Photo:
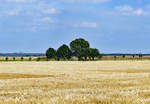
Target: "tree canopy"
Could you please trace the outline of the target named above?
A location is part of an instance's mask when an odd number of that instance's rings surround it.
[[[56,50],[53,48],[49,48],[46,52],[46,57],[49,59],[57,57],[56,56]]]
[[[56,56],[58,60],[62,59],[66,60],[67,58],[67,60],[71,59],[72,56],[74,56],[78,58],[78,60],[90,60],[92,58],[94,61],[95,57],[99,58],[103,55],[100,54],[98,49],[94,48],[90,48],[90,45],[88,41],[82,38],[79,38],[74,40],[70,43],[70,47],[65,44],[64,44],[57,49],[57,52],[55,49],[51,48],[49,48],[46,52],[47,59],[56,58]]]
[[[61,57],[63,59],[68,59],[69,60],[70,59],[72,54],[71,55],[71,50],[70,49],[67,45],[63,44],[63,45],[59,47],[56,54],[57,54],[57,57],[59,61]]]
[[[79,61],[82,57],[83,56],[85,56],[85,60],[87,55],[88,54],[84,54],[88,52],[88,49],[90,46],[89,42],[83,39],[84,38],[79,38],[74,40],[70,43],[70,45],[71,49],[74,56],[78,57]]]
[[[99,54],[100,54],[98,49],[94,48],[90,48],[89,51],[90,49],[89,54],[89,56],[92,57],[93,61],[94,59],[94,58],[99,56]]]

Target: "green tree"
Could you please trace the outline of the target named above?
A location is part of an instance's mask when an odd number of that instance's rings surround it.
[[[46,55],[47,59],[57,58],[56,57],[56,50],[52,48],[50,48],[46,51]]]
[[[24,59],[24,57],[21,57],[21,61],[25,60]]]
[[[84,60],[87,60],[88,56],[89,58],[90,52],[90,48],[85,48],[81,49],[81,57],[84,57]]]
[[[104,54],[99,54],[98,59],[102,59],[103,55]]]
[[[89,42],[81,38],[80,38],[73,40],[70,44],[71,50],[74,56],[78,57],[78,60],[81,60],[84,53],[84,50],[86,50],[90,47],[90,46]],[[86,52],[88,51],[85,51]]]
[[[132,55],[133,58],[135,58],[135,55]]]
[[[6,56],[5,61],[8,61],[9,58],[7,57]]]
[[[13,61],[17,60],[15,59],[17,58],[13,57]]]
[[[61,58],[64,59],[69,59],[67,60],[71,59],[71,57],[72,53],[70,49],[67,45],[63,44],[63,45],[59,47],[56,54],[57,54],[57,57],[59,61]]]
[[[143,55],[141,54],[139,54],[139,58],[142,59]]]
[[[125,59],[126,55],[124,54],[123,53],[122,58]]]
[[[32,57],[29,57],[29,61],[33,60],[32,59]]]
[[[90,49],[89,53],[90,51],[89,56],[92,57],[93,61],[94,60],[96,56],[97,58],[100,54],[98,49],[94,48],[90,48]]]
[[[117,56],[114,56],[114,60],[118,59],[117,58]]]
[[[40,61],[41,59],[41,57],[39,57],[38,56],[37,61]]]

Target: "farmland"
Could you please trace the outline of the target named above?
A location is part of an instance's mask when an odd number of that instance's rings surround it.
[[[47,61],[41,62],[30,62],[26,61],[20,62],[1,62],[0,65],[0,104],[78,104],[136,104],[150,104],[150,98],[149,100],[150,94],[150,61],[137,61],[129,60],[127,61],[100,61],[86,62],[70,61],[62,62],[64,61],[59,62],[55,61],[45,62]]]

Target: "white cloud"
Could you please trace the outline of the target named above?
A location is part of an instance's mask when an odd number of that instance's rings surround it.
[[[141,8],[137,8],[137,9],[132,7],[128,5],[124,5],[122,6],[118,6],[114,8],[122,14],[120,15],[133,16],[138,16],[147,15],[147,12],[145,11]]]
[[[39,20],[42,22],[51,23],[55,22],[54,21],[51,17],[45,17]]]
[[[33,21],[29,22],[30,21],[26,22],[22,22],[21,24],[27,27],[25,29],[24,27],[24,31],[38,32],[36,31],[40,30],[48,30],[52,24],[56,22],[56,20],[50,17],[40,17],[42,18],[38,17],[40,18],[35,18]]]
[[[84,21],[86,22],[82,22],[80,23],[75,25],[75,27],[79,28],[78,27],[90,28],[94,28],[98,27],[98,24],[94,22],[88,22]]]
[[[7,2],[20,3],[31,3],[37,1],[35,0],[7,0]]]
[[[50,8],[46,10],[43,10],[43,13],[48,14],[55,14],[57,12],[55,8]]]
[[[12,16],[20,14],[21,10],[19,7],[18,9],[7,11],[7,15]]]
[[[98,3],[102,3],[112,1],[110,0],[64,0],[67,2],[85,2]]]
[[[8,2],[5,4],[7,5],[11,4],[10,5],[13,3],[18,3],[13,5],[9,8],[8,7],[4,5],[3,8],[5,9],[1,9],[0,14],[0,16],[6,16],[21,15],[28,16],[32,17],[30,16],[34,17],[38,16],[38,17],[43,15],[46,14],[55,14],[59,12],[56,9],[56,8],[51,7],[50,3],[49,5],[44,2],[42,2],[38,0],[7,0],[4,2]],[[36,1],[38,1],[34,3],[31,2],[33,2]],[[30,3],[31,3],[33,4],[27,4]]]
[[[7,2],[25,2],[25,0],[7,0]]]
[[[138,16],[142,15],[146,15],[146,12],[142,9],[140,8],[136,10],[135,9],[134,14]]]
[[[117,6],[116,9],[122,12],[126,12],[133,11],[133,8],[132,7],[128,5],[123,5],[125,6]]]
[[[17,7],[13,9],[11,9],[0,11],[0,17],[3,16],[14,16],[18,15],[22,12],[22,8],[18,7]]]

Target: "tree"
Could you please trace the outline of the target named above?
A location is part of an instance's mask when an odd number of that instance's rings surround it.
[[[102,59],[103,55],[104,54],[99,54],[98,59]]]
[[[90,49],[89,53],[90,51],[89,56],[92,57],[93,61],[94,60],[96,56],[97,58],[100,54],[98,49],[94,48],[90,48]]]
[[[25,60],[24,59],[24,57],[21,57],[21,61]]]
[[[17,58],[13,57],[13,61],[17,60],[15,59]]]
[[[46,51],[46,55],[47,59],[57,58],[56,57],[56,50],[52,48],[50,48]]]
[[[139,58],[142,59],[143,55],[141,54],[139,54]]]
[[[84,57],[84,60],[87,60],[87,56],[88,58],[90,54],[90,48],[85,48],[81,49],[81,57]]]
[[[118,59],[117,58],[117,56],[114,56],[114,60]]]
[[[86,50],[85,52],[87,52],[87,48],[88,49],[90,46],[89,42],[81,38],[77,38],[79,39],[73,40],[70,44],[71,50],[74,56],[78,57],[78,60],[81,60],[84,52],[83,51]]]
[[[40,61],[41,59],[41,57],[39,57],[38,56],[37,61]]]
[[[7,57],[5,59],[7,62],[9,58]]]
[[[135,58],[135,55],[132,55],[133,58]]]
[[[123,53],[122,58],[125,59],[126,55],[124,54]]]
[[[63,59],[68,59],[68,61],[71,57],[72,53],[70,49],[67,45],[63,44],[63,45],[59,47],[56,54],[59,61],[61,57]]]
[[[33,60],[32,59],[32,57],[29,57],[29,61]]]

